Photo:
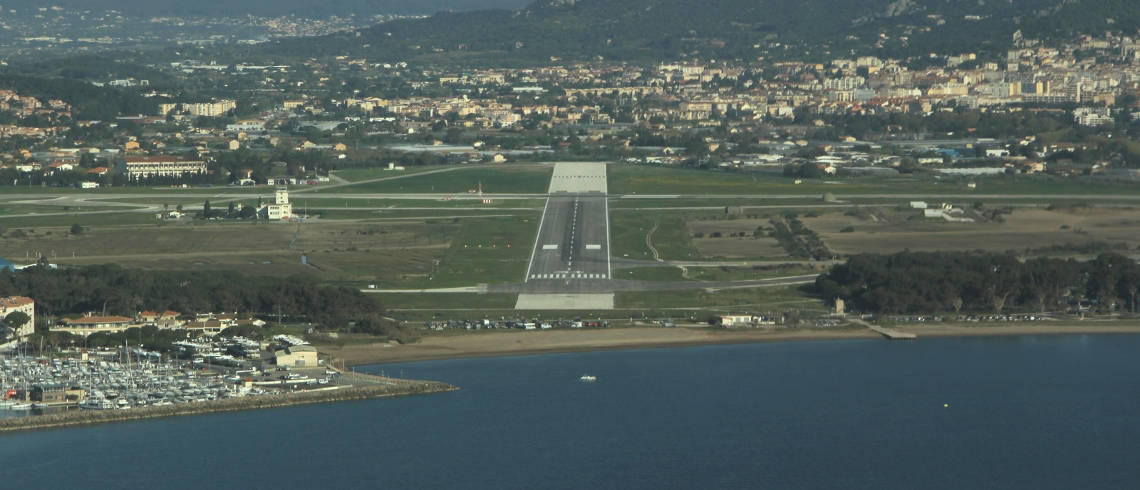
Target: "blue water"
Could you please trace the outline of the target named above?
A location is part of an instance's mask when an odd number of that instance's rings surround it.
[[[177,418],[0,436],[0,480],[5,488],[205,488],[592,488],[603,489],[778,488],[1003,489],[1140,488],[1140,418],[1140,335],[965,339],[922,339],[916,342],[846,341],[698,347],[422,362],[373,367],[372,371],[453,382],[464,390],[440,395]],[[577,381],[584,372],[599,376],[595,384]]]

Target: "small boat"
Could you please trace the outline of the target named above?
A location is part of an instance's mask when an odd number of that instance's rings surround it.
[[[24,411],[29,410],[33,407],[31,403],[18,403],[14,404],[10,407],[10,410]]]
[[[596,376],[585,374],[580,377],[580,381],[585,382],[592,382],[597,380]]]
[[[51,407],[48,403],[38,403],[38,402],[32,404],[32,408],[39,409],[46,409]]]

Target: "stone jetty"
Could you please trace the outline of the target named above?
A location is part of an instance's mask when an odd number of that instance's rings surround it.
[[[456,386],[440,382],[405,380],[369,376],[367,384],[333,387],[248,397],[221,399],[201,402],[159,406],[140,407],[127,410],[71,410],[59,413],[19,417],[0,420],[0,432],[57,428],[103,423],[128,421],[164,417],[250,410],[300,405],[439,393],[459,390]],[[348,376],[362,378],[367,375]]]

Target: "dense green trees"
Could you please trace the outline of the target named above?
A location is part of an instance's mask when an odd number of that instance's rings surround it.
[[[223,271],[200,271],[188,272],[131,270],[109,265],[55,270],[37,266],[17,272],[0,272],[0,296],[23,295],[34,298],[41,313],[50,316],[77,314],[92,311],[131,316],[144,309],[169,309],[183,313],[206,312],[235,312],[281,316],[297,321],[307,321],[334,329],[343,328],[351,321],[382,310],[379,301],[354,289],[320,285],[305,278],[286,279],[254,277]]]
[[[1129,258],[1116,254],[1103,254],[1088,262],[1037,257],[1023,262],[1011,255],[955,252],[938,252],[930,253],[905,252],[891,255],[857,255],[818,278],[814,286],[815,292],[825,298],[843,298],[853,309],[881,313],[902,313],[1048,311],[1066,308],[1072,303],[1084,301],[1101,310],[1123,309],[1135,312],[1140,283],[1140,266]]]
[[[57,98],[71,105],[74,110],[74,118],[78,120],[112,120],[117,116],[124,114],[154,114],[157,110],[157,101],[124,90],[102,87],[97,87],[85,81],[62,78],[51,78],[5,74],[0,76],[0,88],[11,89],[24,96],[31,96],[44,99]]]

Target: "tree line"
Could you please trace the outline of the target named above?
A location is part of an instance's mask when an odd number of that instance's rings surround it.
[[[248,276],[230,271],[158,271],[127,269],[114,265],[98,265],[86,267],[57,269],[37,266],[14,272],[0,272],[0,296],[21,295],[35,299],[37,313],[45,317],[83,314],[87,312],[133,317],[138,311],[170,309],[184,314],[203,312],[231,312],[267,316],[281,316],[290,321],[308,321],[328,329],[342,329],[351,322],[364,319],[383,310],[379,300],[351,288],[322,285],[306,277],[276,278]]]
[[[815,293],[827,299],[842,298],[853,310],[891,314],[911,314],[945,312],[964,313],[1000,313],[1012,311],[1039,312],[1062,310],[1081,304],[1102,312],[1117,310],[1136,311],[1137,294],[1140,290],[1140,265],[1130,258],[1114,253],[1102,254],[1089,262],[1071,259],[1037,258],[1022,261],[1010,254],[955,252],[903,252],[889,255],[866,254],[856,255],[817,278],[813,288]]]

